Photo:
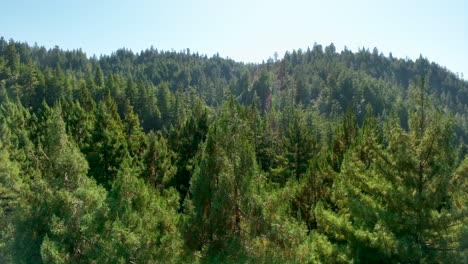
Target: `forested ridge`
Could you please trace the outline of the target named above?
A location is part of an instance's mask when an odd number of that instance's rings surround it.
[[[246,64],[216,55],[210,57],[186,50],[178,52],[150,49],[137,53],[124,49],[98,57],[89,57],[81,50],[51,49],[0,38],[0,263],[465,263],[468,258],[468,156],[468,81],[422,56],[415,61],[382,55],[377,49],[337,52],[333,44],[288,52],[281,59],[277,54],[260,64]]]

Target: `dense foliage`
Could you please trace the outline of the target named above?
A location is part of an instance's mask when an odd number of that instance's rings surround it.
[[[315,44],[312,49],[294,51],[259,64],[245,64],[215,56],[209,58],[189,51],[171,52],[150,49],[136,54],[123,48],[108,56],[88,58],[81,50],[65,51],[57,47],[51,50],[0,38],[0,263],[138,263],[153,262],[176,263],[285,263],[340,263],[359,262],[406,263],[462,263],[468,259],[468,156],[468,83],[446,69],[421,57],[415,61],[395,58],[363,49],[355,53],[347,50],[337,53],[333,44],[325,47]]]

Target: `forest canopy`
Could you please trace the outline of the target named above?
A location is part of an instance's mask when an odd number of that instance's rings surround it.
[[[89,57],[81,50],[51,49],[0,38],[0,263],[362,263],[463,263],[468,257],[468,156],[468,81],[422,56],[415,61],[382,55],[376,48],[337,52],[333,44],[296,50],[258,64],[247,64],[215,55],[210,57],[185,50],[179,52],[148,49],[137,53],[124,49],[98,57]]]

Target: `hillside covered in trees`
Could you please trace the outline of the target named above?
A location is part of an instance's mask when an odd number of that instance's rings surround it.
[[[306,50],[296,50],[258,64],[247,64],[215,56],[209,57],[186,50],[179,52],[150,49],[137,53],[124,49],[98,58],[88,57],[81,50],[65,51],[57,47],[51,49],[0,38],[0,263],[394,263],[464,263],[468,257],[468,82],[441,66],[421,56],[415,61],[382,55],[377,49],[337,52],[333,44],[325,47],[316,44]]]

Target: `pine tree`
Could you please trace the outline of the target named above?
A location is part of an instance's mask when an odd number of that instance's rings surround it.
[[[289,162],[289,166],[286,177],[293,176],[297,180],[299,180],[302,174],[306,172],[309,161],[316,151],[316,142],[315,135],[313,135],[312,130],[306,119],[305,113],[301,109],[293,108],[289,116],[288,125],[286,129],[286,134],[283,140],[287,158]]]
[[[96,103],[93,98],[89,87],[87,83],[83,81],[79,84],[80,91],[79,89],[79,91],[78,100],[83,108],[85,110],[89,113],[94,112],[96,107]]]
[[[176,188],[181,193],[181,201],[185,200],[185,196],[189,189],[190,183],[196,163],[198,159],[197,155],[202,144],[206,139],[206,135],[208,131],[208,114],[206,109],[200,104],[196,104],[190,117],[184,123],[180,122],[177,127],[171,131],[171,135],[168,139],[168,143],[170,143],[171,149],[175,152],[174,163],[177,168],[177,172],[171,180],[170,185]]]
[[[48,105],[52,106],[62,98],[60,97],[65,97],[69,91],[69,85],[67,81],[66,77],[61,67],[59,65],[52,71],[46,68],[45,75],[45,83],[46,87],[44,87],[44,99]]]
[[[268,72],[264,70],[261,71],[259,79],[253,84],[253,89],[256,93],[259,98],[260,102],[259,106],[261,115],[263,116],[264,115],[271,109],[272,105],[272,80],[273,78],[271,72]]]
[[[142,126],[145,131],[149,131],[153,129],[153,130],[157,128],[158,121],[161,120],[161,114],[158,108],[158,101],[156,95],[156,88],[151,84],[140,82],[138,84],[138,95],[135,101],[135,111],[140,118]]]
[[[140,125],[140,120],[138,116],[134,113],[133,108],[127,99],[124,108],[125,108],[124,113],[124,119],[122,120],[124,133],[126,138],[129,154],[137,160],[141,161],[145,150],[147,146],[147,140],[143,130]]]
[[[318,203],[327,203],[330,198],[330,190],[333,184],[333,180],[336,174],[326,160],[326,152],[321,152],[312,159],[309,162],[307,170],[297,186],[298,190],[291,203],[291,214],[301,221],[304,221],[309,231],[317,229],[317,217],[314,211],[315,208]]]
[[[102,88],[104,87],[104,76],[101,67],[98,65],[95,70],[95,73],[94,82],[97,87]]]
[[[252,139],[252,133],[249,127],[242,117],[242,109],[231,100],[224,108],[221,116],[210,129],[201,159],[192,178],[190,188],[190,200],[186,202],[186,209],[189,213],[189,218],[185,231],[187,245],[193,249],[198,250],[205,248],[210,256],[230,255],[235,258],[240,256],[245,249],[242,245],[248,238],[251,231],[250,224],[257,208],[253,185],[256,180],[256,165]]]
[[[333,168],[336,172],[340,172],[342,163],[346,152],[352,147],[356,140],[358,132],[358,127],[356,115],[354,110],[352,106],[349,106],[347,109],[342,121],[341,125],[336,125],[332,134],[331,144],[331,148],[329,152],[329,162]],[[371,114],[369,112],[368,116]]]
[[[16,43],[12,40],[14,39],[10,39],[10,40],[7,47],[6,54],[6,66],[10,69],[10,73],[13,75],[17,75],[19,71],[20,63],[20,57],[16,49]]]
[[[12,263],[12,240],[14,236],[14,214],[21,201],[21,197],[24,193],[25,186],[20,176],[20,168],[18,162],[12,160],[7,147],[2,143],[5,138],[0,139],[0,231],[0,262],[5,263]]]
[[[7,99],[6,102],[0,105],[0,142],[2,142],[4,148],[8,149],[10,157],[14,160],[18,162],[21,167],[25,172],[32,166],[32,162],[28,159],[34,150],[34,146],[32,140],[36,131],[36,127],[34,123],[35,119],[27,109],[22,106],[20,102],[15,103]]]
[[[29,108],[31,106],[36,107],[39,105],[36,105],[37,88],[44,85],[45,80],[43,75],[35,65],[30,62],[25,68],[24,72],[21,77],[21,92],[18,96],[21,100],[22,104]]]
[[[35,157],[40,160],[33,178],[25,179],[29,186],[23,190],[24,194],[20,204],[15,210],[15,219],[12,221],[15,231],[11,247],[11,252],[14,262],[73,262],[86,259],[88,252],[92,251],[99,235],[96,229],[103,220],[99,218],[106,213],[105,197],[107,193],[86,176],[88,167],[85,159],[76,146],[65,133],[65,125],[60,115],[60,110],[54,107],[46,119],[44,135],[44,144],[39,146]]]
[[[161,115],[161,120],[158,128],[169,127],[173,120],[174,122],[175,114],[175,98],[171,91],[170,91],[168,83],[164,83],[158,87],[158,96],[159,108]]]
[[[177,192],[173,189],[160,193],[142,179],[137,177],[139,173],[138,168],[132,167],[131,157],[127,156],[124,160],[110,191],[109,198],[110,214],[105,224],[106,228],[102,234],[102,249],[97,258],[98,262],[107,263],[157,262],[172,263],[177,263],[178,257],[182,256],[180,235],[178,227],[179,218],[177,214],[178,200]]]
[[[440,261],[447,260],[455,261],[457,257],[457,238],[463,213],[456,209],[456,200],[454,194],[459,192],[455,182],[455,155],[450,143],[451,129],[447,119],[442,118],[438,112],[430,108],[420,88],[415,105],[410,114],[409,132],[404,130],[399,126],[400,121],[393,115],[386,123],[384,131],[384,143],[380,138],[375,119],[372,115],[366,117],[359,138],[359,143],[346,154],[342,166],[342,170],[333,187],[333,202],[338,208],[337,215],[321,207],[316,211],[319,216],[319,226],[335,240],[343,245],[347,240],[350,257],[356,261],[363,262],[383,261],[412,262]]]
[[[264,116],[264,118],[257,117],[257,121],[255,125],[255,148],[257,163],[261,166],[262,170],[268,172],[272,169],[276,168],[279,164],[277,153],[277,149],[276,145],[277,141],[277,135],[273,129],[274,117],[274,113],[272,112]]]
[[[128,153],[128,148],[126,142],[125,135],[123,131],[123,124],[117,112],[117,107],[109,92],[108,92],[104,100],[100,102],[97,110],[95,123],[92,138],[92,142],[89,147],[85,151],[90,167],[89,174],[95,178],[99,184],[103,184],[106,188],[110,188],[124,158]]]
[[[67,132],[73,139],[80,149],[80,150],[84,151],[89,148],[92,143],[92,136],[94,129],[95,124],[95,120],[94,111],[87,111],[86,108],[83,108],[79,101],[75,101],[61,100],[62,111],[62,115],[64,120],[66,124]]]
[[[166,140],[160,132],[156,133],[152,131],[148,136],[148,146],[145,153],[143,158],[144,164],[144,169],[142,173],[142,177],[152,186],[160,190],[168,186],[173,177],[177,170],[177,168],[172,164],[172,160],[175,155],[173,151],[169,148]]]

